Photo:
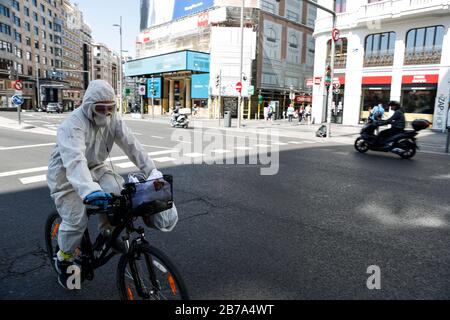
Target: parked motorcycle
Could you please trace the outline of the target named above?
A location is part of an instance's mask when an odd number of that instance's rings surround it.
[[[404,159],[409,159],[415,156],[417,148],[419,149],[416,142],[416,137],[419,131],[429,128],[431,124],[428,120],[414,120],[412,123],[413,130],[405,130],[402,132],[393,136],[389,137],[384,141],[380,141],[379,137],[376,135],[375,130],[380,126],[384,125],[384,121],[375,121],[366,123],[361,131],[361,135],[356,140],[354,146],[357,151],[361,153],[364,153],[370,150],[384,152],[391,152],[398,155]]]

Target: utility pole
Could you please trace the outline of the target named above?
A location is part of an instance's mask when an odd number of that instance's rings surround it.
[[[239,81],[242,85],[243,76],[242,78],[243,72],[243,42],[244,44],[243,38],[244,34],[243,30],[244,12],[244,1],[246,0],[242,0],[241,5],[241,14],[240,23],[241,33],[240,31],[241,36],[240,57],[240,81]],[[239,92],[238,101],[238,122],[237,127],[240,128],[241,126],[241,111],[242,91],[242,87]]]
[[[330,85],[328,89],[327,110],[327,137],[331,139],[331,118],[332,110],[331,110],[333,98],[333,83],[334,75],[335,45],[335,41],[333,35],[332,35],[331,40],[331,54],[330,52],[331,57],[330,61],[331,77],[331,81]],[[336,8],[336,0],[332,0],[333,2],[333,11],[316,3],[310,0],[304,0],[309,4],[315,6],[315,7],[331,14],[332,16],[332,33],[333,33],[336,27],[336,14],[335,10]]]

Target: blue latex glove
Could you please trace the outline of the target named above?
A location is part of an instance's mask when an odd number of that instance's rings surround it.
[[[113,198],[112,197],[109,193],[106,193],[102,191],[97,191],[92,193],[85,197],[84,202],[90,205],[99,207],[101,209],[106,209],[109,203],[109,200]]]

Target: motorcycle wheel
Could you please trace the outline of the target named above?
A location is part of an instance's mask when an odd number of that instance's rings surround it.
[[[365,153],[369,150],[369,146],[365,140],[362,138],[360,137],[356,139],[354,146],[357,151],[361,153]]]
[[[398,147],[404,150],[404,152],[399,155],[404,159],[410,159],[414,157],[416,153],[416,147],[415,143],[409,140],[403,140],[398,143]]]

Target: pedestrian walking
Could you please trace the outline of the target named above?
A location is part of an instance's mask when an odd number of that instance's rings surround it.
[[[307,105],[306,109],[305,107],[305,111],[306,119],[309,126],[311,123],[312,109],[311,105]]]
[[[294,114],[295,109],[294,108],[292,105],[290,105],[287,110],[287,115],[289,120],[287,121],[291,122],[292,122],[292,121]]]

